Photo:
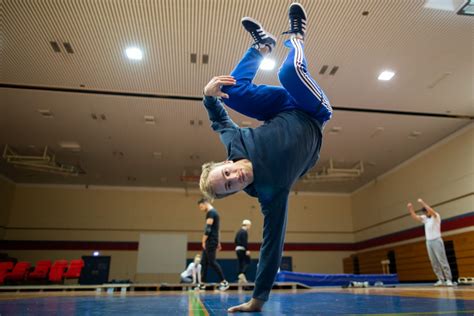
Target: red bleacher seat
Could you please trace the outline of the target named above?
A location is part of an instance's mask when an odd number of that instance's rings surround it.
[[[13,282],[24,281],[30,269],[31,265],[31,263],[22,261],[24,262],[19,262],[14,266],[13,270],[5,275],[4,282],[13,281]]]
[[[51,282],[55,283],[59,283],[63,281],[63,276],[68,264],[68,260],[56,260],[53,264],[50,270],[48,280]]]
[[[81,271],[84,265],[84,261],[82,259],[78,259],[76,260],[71,260],[71,262],[65,274],[65,279],[74,279],[79,278]]]
[[[4,283],[4,279],[7,273],[11,271],[13,269],[14,265],[14,263],[12,262],[0,262],[0,284],[2,284]]]
[[[47,279],[48,277],[48,273],[51,267],[51,261],[49,260],[42,260],[37,262],[34,271],[33,271],[28,275],[28,279],[37,280]]]

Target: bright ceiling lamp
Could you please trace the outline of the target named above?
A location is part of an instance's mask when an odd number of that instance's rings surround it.
[[[424,6],[425,8],[438,10],[449,11],[454,11],[455,9],[455,7],[454,0],[426,0]]]
[[[393,71],[387,70],[382,72],[381,72],[379,76],[378,75],[378,80],[384,81],[388,81],[392,79],[395,74]]]
[[[275,60],[267,58],[263,59],[260,65],[260,69],[268,71],[269,70],[271,70],[275,68],[275,64],[276,64]]]
[[[140,60],[143,58],[143,54],[141,50],[137,47],[128,47],[125,51],[127,58],[129,58],[131,60]]]
[[[457,14],[462,15],[474,16],[474,0],[468,0],[457,12]]]

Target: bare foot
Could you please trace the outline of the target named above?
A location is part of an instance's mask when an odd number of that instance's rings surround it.
[[[240,305],[234,306],[228,309],[228,312],[232,313],[237,312],[259,312],[261,311],[264,304],[264,301],[259,300],[252,298],[251,300],[247,302]]]

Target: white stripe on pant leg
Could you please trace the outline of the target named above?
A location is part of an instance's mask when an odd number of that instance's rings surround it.
[[[297,55],[297,71],[304,77],[305,81],[310,88],[311,88],[321,101],[322,101],[323,97],[322,91],[321,90],[317,85],[307,73],[303,71],[302,65],[303,65],[304,56],[303,49],[300,42],[295,39],[293,39],[294,41],[294,45],[297,52],[296,57]]]
[[[314,79],[309,76],[306,72],[302,71],[302,68],[295,65],[297,69],[298,76],[303,79],[308,78],[304,81],[308,83],[307,86],[315,88],[311,91],[314,91],[322,105],[327,109],[329,113],[332,113],[332,108],[321,89],[319,87],[314,81]],[[295,39],[294,40],[293,38],[295,47],[297,54],[297,59],[300,65],[304,64],[303,63],[303,47],[301,47],[301,43]],[[303,76],[304,78],[300,77]]]
[[[307,75],[302,71],[303,59],[304,56],[302,52],[302,47],[297,44],[299,44],[297,40],[296,39],[292,39],[291,41],[296,51],[294,64],[295,70],[298,76],[305,86],[317,97],[320,102],[322,102],[322,95],[309,79],[307,79]]]
[[[302,83],[317,97],[320,102],[322,102],[322,98],[319,94],[318,92],[313,85],[312,86],[310,81],[308,84],[307,80],[304,75],[304,72],[301,71],[302,69],[300,65],[303,63],[301,61],[302,59],[300,50],[303,50],[297,45],[297,41],[294,38],[290,40],[295,49],[294,66],[296,72]]]
[[[319,100],[323,106],[327,109],[329,113],[332,113],[332,108],[325,97],[322,91],[309,75],[305,72],[301,70],[303,69],[297,64],[302,65],[303,57],[304,56],[302,52],[303,50],[301,46],[300,42],[295,39],[291,39],[296,51],[295,58],[295,65],[296,71],[298,75],[303,82],[313,93]]]

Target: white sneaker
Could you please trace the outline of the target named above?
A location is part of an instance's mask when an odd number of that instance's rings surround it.
[[[434,286],[439,287],[440,286],[444,286],[445,285],[444,281],[440,280],[438,280],[434,285]]]
[[[241,284],[248,283],[247,279],[246,278],[245,274],[241,273],[240,275],[239,273],[238,279],[238,283]]]
[[[453,282],[451,280],[447,280],[445,285],[449,287],[450,287],[454,286]]]
[[[221,291],[226,291],[230,286],[228,282],[226,281],[222,281],[219,286],[218,289]]]

